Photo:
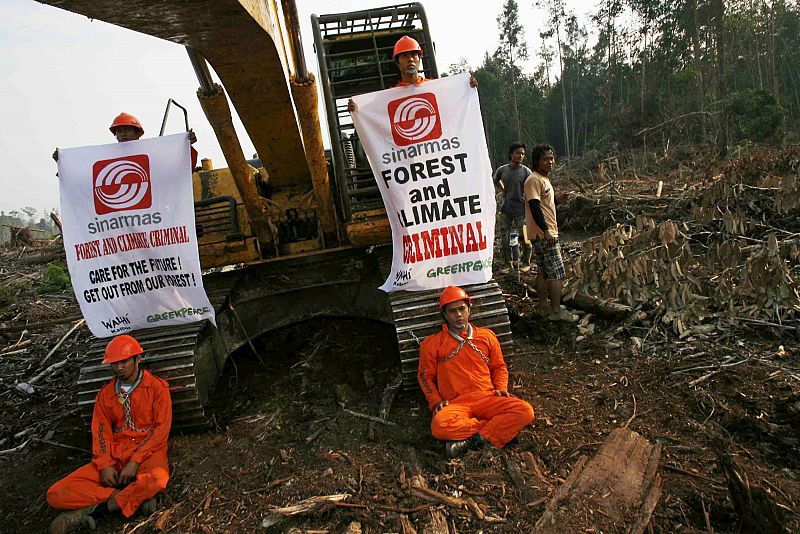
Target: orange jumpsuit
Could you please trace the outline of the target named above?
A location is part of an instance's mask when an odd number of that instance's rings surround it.
[[[167,444],[172,418],[172,406],[168,383],[144,370],[140,382],[129,394],[127,401],[129,415],[126,419],[126,406],[116,392],[116,378],[107,383],[97,395],[92,419],[93,455],[92,462],[76,470],[50,487],[47,493],[47,500],[52,507],[60,509],[78,509],[107,501],[118,488],[104,486],[100,481],[101,471],[109,466],[120,472],[131,459],[139,464],[136,479],[117,493],[115,498],[124,516],[130,517],[144,501],[165,490],[169,477],[167,454]]]
[[[441,440],[464,440],[478,433],[496,447],[502,447],[517,435],[520,430],[533,421],[534,411],[530,404],[515,397],[502,397],[494,394],[493,390],[508,391],[508,372],[497,338],[491,330],[472,325],[472,337],[464,331],[457,341],[444,323],[442,331],[425,338],[420,347],[418,381],[427,399],[431,410],[441,401],[448,400],[449,404],[433,415],[431,426],[433,436]]]

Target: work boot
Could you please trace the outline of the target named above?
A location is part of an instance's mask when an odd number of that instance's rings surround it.
[[[455,458],[471,450],[479,449],[487,443],[485,439],[479,434],[475,434],[475,435],[465,440],[455,441],[447,441],[445,448],[446,454],[448,458]]]
[[[88,514],[93,510],[94,506],[90,506],[80,509],[64,512],[57,516],[50,526],[50,534],[65,534],[89,530],[95,530],[97,521]]]
[[[548,318],[553,321],[559,321],[568,322],[572,323],[577,321],[577,318],[572,314],[563,309],[559,308],[557,311],[553,311]]]
[[[160,504],[159,493],[153,497],[141,503],[138,509],[141,514],[147,515],[151,515],[157,511]]]

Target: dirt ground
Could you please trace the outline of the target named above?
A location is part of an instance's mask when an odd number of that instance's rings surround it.
[[[450,532],[530,533],[552,496],[583,456],[592,458],[612,430],[624,427],[663,447],[658,470],[664,486],[648,530],[652,533],[770,531],[766,528],[740,528],[741,520],[723,468],[732,462],[754,494],[770,500],[784,532],[800,532],[800,360],[797,294],[800,190],[793,178],[800,164],[800,148],[744,153],[722,166],[713,159],[621,161],[616,176],[592,160],[585,165],[600,172],[555,184],[582,193],[560,217],[576,242],[563,235],[565,260],[571,267],[599,255],[586,247],[587,238],[648,216],[658,224],[680,217],[683,225],[642,226],[654,242],[604,234],[601,255],[611,259],[669,250],[668,242],[677,238],[694,252],[682,265],[666,263],[683,282],[692,282],[678,301],[663,293],[644,300],[639,296],[669,284],[628,286],[635,298],[634,313],[616,322],[571,309],[581,320],[575,324],[545,322],[534,314],[534,273],[499,275],[512,323],[515,353],[508,356],[512,393],[532,403],[537,419],[503,450],[485,449],[448,461],[442,444],[430,436],[430,416],[420,391],[404,391],[395,399],[387,424],[375,424],[352,413],[376,415],[384,389],[396,375],[398,358],[393,327],[379,323],[348,320],[318,320],[276,332],[256,343],[266,368],[246,349],[231,356],[212,404],[216,428],[207,432],[173,436],[170,441],[171,481],[163,507],[150,517],[111,518],[99,525],[98,533],[204,533],[265,531],[261,523],[278,509],[315,497],[340,495],[337,503],[288,518],[267,529],[272,532],[341,533],[431,532],[434,515],[446,518]],[[43,533],[56,514],[44,501],[48,485],[90,460],[90,436],[86,422],[77,417],[75,384],[89,338],[85,326],[78,327],[55,352],[51,351],[80,317],[70,289],[43,294],[44,281],[58,285],[58,271],[25,262],[26,251],[0,247],[0,482],[0,532]],[[408,483],[417,473],[439,494],[475,503],[472,508],[423,499]],[[588,532],[624,532],[599,510],[589,510]],[[33,396],[17,391],[17,385],[61,362],[36,383]],[[635,278],[623,269],[609,275],[629,284]],[[583,282],[596,281],[590,264],[584,263]],[[685,324],[664,315],[669,311],[684,313]],[[25,335],[20,329],[38,324],[47,325]],[[722,289],[738,296],[727,305]],[[719,268],[721,250],[731,262]],[[672,280],[666,270],[658,275],[661,282]],[[56,243],[44,247],[57,257]]]
[[[537,420],[503,451],[482,450],[453,461],[444,458],[442,445],[429,435],[429,414],[418,391],[403,392],[394,403],[388,426],[378,425],[374,441],[368,438],[368,421],[346,414],[337,406],[335,390],[346,391],[352,411],[376,414],[383,386],[393,377],[396,358],[392,329],[378,323],[326,320],[282,331],[260,347],[270,368],[265,369],[245,351],[233,357],[215,402],[221,428],[204,433],[174,436],[171,440],[172,477],[167,501],[159,513],[125,522],[113,518],[100,525],[98,532],[257,532],[271,509],[315,496],[345,493],[350,497],[332,510],[288,519],[271,528],[276,532],[343,532],[352,521],[358,521],[365,532],[404,532],[401,514],[422,533],[433,505],[411,495],[403,483],[409,450],[415,449],[430,487],[448,495],[472,497],[494,522],[481,522],[467,509],[444,508],[454,532],[530,532],[552,493],[581,455],[592,456],[612,429],[625,426],[664,446],[660,466],[664,490],[652,521],[653,532],[710,532],[738,532],[738,521],[712,446],[711,430],[719,424],[730,438],[730,449],[749,478],[767,490],[784,513],[787,532],[800,532],[800,489],[797,434],[800,373],[796,352],[789,360],[777,358],[778,346],[796,347],[795,340],[744,331],[709,339],[677,340],[656,328],[597,321],[594,334],[578,343],[576,326],[544,323],[531,314],[533,304],[512,276],[502,279],[513,321],[516,354],[509,359],[514,394],[533,403]],[[8,387],[0,394],[2,437],[9,437],[32,426],[48,430],[44,441],[31,441],[21,451],[0,456],[0,520],[4,532],[43,532],[55,514],[44,502],[46,488],[64,474],[88,461],[89,436],[85,423],[62,404],[48,402],[76,380],[78,366],[71,366],[44,384],[37,395],[22,398]],[[509,476],[507,462],[518,459],[526,485],[518,488]],[[81,333],[69,342],[66,352],[78,354],[87,335]],[[56,342],[64,327],[40,342],[42,351]],[[718,367],[730,354],[743,356],[741,364]],[[372,370],[377,384],[370,388],[364,382],[364,370]],[[633,335],[646,339],[639,349],[624,340]],[[617,532],[599,518],[597,532]],[[693,385],[688,384],[710,371],[720,371]]]

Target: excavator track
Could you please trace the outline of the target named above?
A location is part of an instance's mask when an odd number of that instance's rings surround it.
[[[164,328],[141,330],[134,333],[145,351],[145,356],[141,361],[142,366],[169,382],[173,404],[173,417],[185,427],[205,427],[207,423],[202,403],[199,396],[194,369],[194,355],[200,332],[205,325],[205,321],[183,325]],[[100,363],[108,339],[93,338],[87,356],[92,363],[81,367],[78,383],[78,406],[81,414],[87,417],[91,415],[98,391],[113,375],[108,366]]]
[[[418,371],[419,345],[426,336],[440,331],[443,319],[438,307],[438,298],[442,290],[437,289],[429,291],[413,292],[406,291],[392,292],[388,296],[397,337],[402,376],[402,385],[405,390],[418,388],[416,376]],[[509,317],[501,289],[495,280],[491,279],[488,283],[463,286],[472,299],[470,322],[482,327],[490,328],[496,335],[506,358],[513,355],[514,350]],[[382,274],[387,277],[391,269],[392,254],[391,247],[377,247],[376,251]]]
[[[145,350],[141,365],[169,383],[173,407],[173,429],[199,430],[210,427],[210,422],[206,415],[204,406],[207,402],[208,387],[197,377],[197,369],[211,365],[215,374],[219,374],[221,363],[214,358],[210,346],[213,327],[206,321],[187,324],[139,330],[133,334]],[[93,337],[86,355],[87,364],[81,367],[78,382],[78,407],[81,415],[87,418],[91,417],[97,393],[113,375],[108,365],[101,364],[104,351],[109,339]],[[236,272],[204,278],[207,294],[218,315],[223,310],[232,287],[238,279]]]
[[[173,403],[173,430],[198,430],[211,426],[206,411],[217,380],[224,368],[227,358],[238,349],[249,346],[249,342],[274,330],[317,317],[359,317],[391,323],[391,316],[387,298],[378,288],[381,280],[375,255],[366,253],[365,249],[344,248],[314,252],[303,256],[263,262],[232,271],[204,276],[204,287],[216,311],[217,329],[207,322],[139,330],[132,332],[145,351],[142,366],[169,382]],[[78,383],[78,405],[83,417],[91,417],[97,391],[113,376],[109,366],[100,364],[108,339],[93,338],[86,356],[87,363],[81,368]]]
[[[403,381],[403,388],[412,389],[419,387],[416,379],[419,357],[419,345],[425,337],[441,330],[442,316],[438,308],[438,299],[441,289],[421,292],[393,292],[389,297],[397,335]],[[487,283],[463,286],[472,299],[470,322],[479,326],[489,328],[497,335],[505,357],[512,356],[514,348],[511,333],[510,322],[502,291],[493,279]]]
[[[306,256],[261,263],[233,271],[204,276],[204,286],[217,315],[217,329],[205,322],[141,330],[134,333],[146,352],[141,365],[169,382],[173,403],[173,430],[198,430],[211,426],[206,410],[217,379],[223,371],[226,360],[235,350],[248,345],[249,341],[276,329],[317,317],[360,317],[394,324],[396,329],[404,389],[416,388],[419,341],[440,329],[443,320],[437,306],[440,289],[420,292],[395,292],[388,295],[378,290],[391,257],[391,247],[377,247],[370,253],[354,248],[313,253]],[[472,298],[471,321],[477,325],[490,328],[496,333],[506,356],[513,354],[510,323],[502,293],[495,280],[465,287]],[[93,338],[78,380],[78,405],[83,415],[90,418],[97,392],[112,376],[109,366],[100,364],[108,339]]]

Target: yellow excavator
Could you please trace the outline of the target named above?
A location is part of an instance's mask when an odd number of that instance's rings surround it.
[[[399,78],[391,57],[393,45],[402,34],[416,38],[426,52],[423,73],[428,78],[439,77],[424,8],[417,3],[311,17],[331,146],[330,156],[325,152],[319,118],[317,82],[305,64],[295,0],[38,0],[46,4],[184,45],[199,80],[198,98],[230,167],[215,169],[207,159],[193,176],[197,231],[205,288],[216,311],[217,329],[206,322],[136,331],[135,335],[147,352],[146,366],[171,384],[175,429],[207,428],[206,407],[227,359],[237,349],[274,330],[317,317],[363,317],[395,325],[403,386],[415,387],[418,341],[439,328],[438,291],[382,293],[379,289],[391,266],[391,229],[380,194],[347,110],[347,100],[354,95],[393,87]],[[472,320],[495,330],[507,354],[513,351],[508,313],[496,282],[468,287],[474,302]],[[78,406],[89,416],[96,394],[111,374],[99,363],[106,340],[94,338],[78,381]],[[232,125],[228,96],[257,150],[257,159],[246,159]],[[214,83],[207,65],[211,64],[225,88]]]

